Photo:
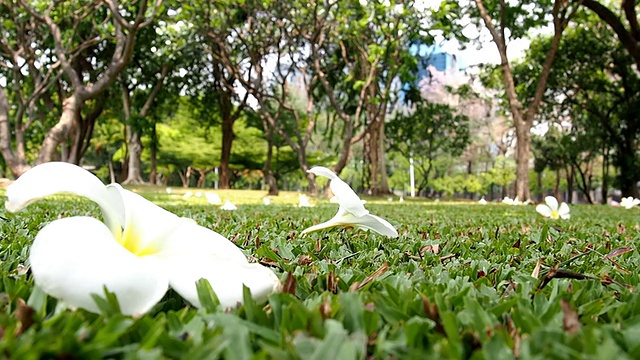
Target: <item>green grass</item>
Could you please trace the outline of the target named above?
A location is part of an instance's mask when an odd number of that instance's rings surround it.
[[[219,194],[240,205],[236,212],[223,212],[202,198],[185,200],[179,195],[139,188],[139,192],[179,215],[187,216],[233,240],[245,253],[273,267],[290,291],[271,295],[266,304],[247,303],[238,309],[217,309],[213,303],[200,310],[187,306],[178,295],[170,291],[150,313],[138,319],[122,316],[105,302],[103,314],[66,310],[34,288],[30,274],[23,271],[29,245],[40,228],[60,216],[99,215],[96,207],[90,202],[57,198],[37,203],[18,214],[2,213],[0,248],[0,350],[4,357],[24,359],[57,358],[158,358],[303,359],[398,358],[421,359],[436,358],[537,359],[635,358],[640,351],[640,292],[638,288],[640,209],[629,210],[603,206],[572,206],[570,221],[550,221],[540,218],[533,206],[479,205],[472,203],[439,203],[415,201],[389,203],[386,199],[368,199],[367,209],[396,225],[401,237],[391,240],[376,234],[352,229],[336,229],[300,236],[300,230],[334,216],[337,205],[315,199],[316,208],[296,208],[297,194],[291,193],[275,198],[272,206],[261,205],[264,192],[231,192]],[[541,263],[538,278],[531,277],[537,264]]]

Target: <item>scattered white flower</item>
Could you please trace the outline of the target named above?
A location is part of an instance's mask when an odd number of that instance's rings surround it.
[[[486,205],[487,203],[487,202],[484,197],[484,196],[477,202],[482,205]]]
[[[142,197],[115,184],[105,186],[97,177],[80,167],[67,163],[52,162],[37,166],[28,171],[7,188],[5,206],[8,211],[15,212],[46,196],[63,193],[68,193],[85,197],[95,202],[101,209],[104,221],[85,216],[69,217],[51,221],[39,231],[29,251],[29,260],[35,283],[46,293],[74,308],[82,308],[92,312],[100,311],[91,294],[102,296],[104,287],[117,296],[122,314],[138,316],[145,313],[159,301],[170,287],[196,307],[201,306],[195,284],[201,278],[207,279],[224,307],[235,306],[243,301],[243,285],[247,286],[256,300],[262,300],[280,286],[279,279],[272,270],[257,263],[249,263],[243,252],[234,244],[216,232],[201,226],[191,219],[180,217],[163,209]]]
[[[209,204],[215,205],[219,205],[223,202],[222,201],[220,197],[217,193],[213,193],[205,192],[205,194],[204,195],[207,200]]]
[[[195,196],[198,197],[202,197],[202,192],[199,191],[195,193]]]
[[[262,200],[264,205],[270,205],[271,203],[271,198],[267,197],[263,197]]]
[[[233,204],[230,200],[227,199],[223,205],[219,208],[222,210],[230,211],[237,210],[237,206]]]
[[[570,219],[570,210],[568,205],[564,201],[558,207],[558,202],[556,198],[552,196],[548,196],[544,198],[546,204],[540,204],[536,206],[536,211],[544,217],[555,219]]]
[[[620,206],[624,207],[626,209],[630,209],[640,204],[640,200],[636,198],[635,200],[633,197],[623,197],[620,202]]]
[[[383,235],[394,238],[398,236],[396,229],[387,221],[377,216],[371,214],[366,210],[362,201],[349,185],[342,180],[327,167],[316,166],[307,171],[318,176],[322,176],[330,179],[330,189],[338,201],[339,207],[337,214],[330,220],[320,224],[312,226],[302,231],[303,234],[323,229],[339,226],[353,226],[366,229],[371,230]]]
[[[510,198],[507,196],[505,196],[502,201],[503,204],[512,205],[514,205],[514,200]]]
[[[184,199],[187,199],[193,196],[193,193],[191,191],[187,191],[183,196]]]
[[[171,194],[173,193],[173,189],[169,187],[168,186],[165,190],[165,191],[167,194]]]
[[[401,196],[400,195],[399,202],[402,203],[405,201],[403,197]]]
[[[299,194],[299,198],[298,207],[311,207],[313,206],[310,202],[308,197],[304,194]]]

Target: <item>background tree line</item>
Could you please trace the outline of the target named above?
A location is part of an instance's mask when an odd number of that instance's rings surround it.
[[[605,194],[612,185],[636,196],[640,169],[637,151],[638,42],[640,38],[636,3],[626,0],[610,7],[596,1],[524,1],[476,0],[467,4],[446,0],[433,9],[411,1],[332,1],[324,2],[109,0],[47,2],[20,0],[0,0],[0,133],[0,147],[5,175],[17,177],[36,163],[58,160],[92,166],[100,176],[125,183],[157,183],[207,187],[216,180],[221,188],[266,186],[272,195],[283,187],[318,192],[314,177],[304,171],[316,164],[330,165],[361,190],[375,195],[408,190],[408,162],[415,162],[418,192],[425,195],[514,196],[523,200],[550,191],[583,192],[585,201],[593,201],[595,187]],[[441,40],[455,38],[470,46],[479,41],[483,27],[496,45],[500,60],[499,66],[483,66],[465,75],[428,68],[426,79],[417,78],[424,58],[416,55],[424,45],[433,51]],[[516,39],[535,36],[524,60],[509,59],[508,46]],[[552,31],[539,33],[544,26]]]

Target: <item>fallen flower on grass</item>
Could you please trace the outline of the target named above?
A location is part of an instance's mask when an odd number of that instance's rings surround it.
[[[339,226],[352,226],[372,230],[382,235],[394,238],[399,236],[396,229],[387,221],[377,216],[371,214],[365,208],[363,202],[350,186],[342,180],[327,167],[316,166],[307,171],[318,176],[322,176],[330,179],[330,188],[334,195],[339,205],[338,213],[331,219],[323,223],[312,226],[302,231],[303,234],[323,229]]]
[[[487,202],[484,197],[484,196],[477,202],[482,205],[486,205],[487,203]]]
[[[227,199],[223,205],[219,208],[222,210],[230,211],[237,210],[237,206],[233,204],[230,200]]]
[[[208,203],[214,205],[220,205],[222,202],[220,196],[216,193],[212,193],[206,192],[205,194],[205,198],[206,198]]]
[[[630,196],[631,197],[623,197],[620,202],[620,206],[624,207],[626,209],[630,209],[634,207],[639,204],[640,204],[640,200],[638,199],[636,199]]]
[[[191,219],[180,217],[125,189],[117,184],[105,185],[91,173],[77,166],[67,163],[52,162],[37,166],[28,171],[7,188],[5,206],[8,211],[15,212],[46,196],[63,193],[79,195],[94,201],[101,208],[104,223],[92,217],[78,216],[55,220],[44,226],[36,236],[29,252],[29,259],[35,283],[46,293],[61,300],[74,308],[82,308],[92,312],[100,311],[91,294],[102,296],[104,287],[117,296],[122,314],[138,316],[150,310],[164,295],[170,287],[196,307],[201,306],[196,289],[196,282],[202,278],[207,279],[224,307],[235,306],[243,301],[243,284],[248,287],[256,300],[263,300],[281,284],[273,270],[256,263],[250,263],[238,247],[220,234],[199,225]]]
[[[299,207],[313,207],[313,206],[310,202],[308,197],[304,194],[299,194],[298,198],[299,198],[298,208]]]
[[[536,206],[536,211],[544,217],[548,218],[557,219],[570,219],[570,210],[568,205],[564,201],[558,207],[558,202],[556,198],[552,196],[548,196],[544,198],[546,204],[540,204]]]
[[[503,204],[512,205],[514,205],[514,200],[510,198],[507,196],[505,196],[502,201]]]

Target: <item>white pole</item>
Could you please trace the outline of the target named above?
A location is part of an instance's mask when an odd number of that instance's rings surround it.
[[[411,197],[415,197],[415,182],[414,167],[414,163],[413,158],[411,153],[410,158],[410,185]]]

